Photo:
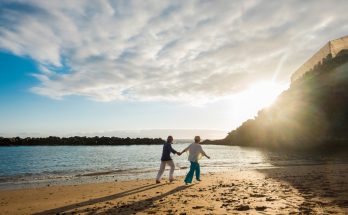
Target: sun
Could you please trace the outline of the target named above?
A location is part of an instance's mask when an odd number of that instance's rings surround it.
[[[279,94],[288,88],[288,84],[281,84],[273,82],[268,82],[262,81],[264,82],[255,82],[251,84],[243,91],[233,96],[230,104],[233,112],[234,118],[237,121],[242,122],[255,116],[256,116],[258,111],[271,105],[276,99]]]
[[[285,90],[288,86],[285,84],[279,84],[272,82],[257,82],[250,85],[247,90],[242,93],[246,98],[252,106],[260,108],[264,108],[270,106],[276,99],[279,94]]]

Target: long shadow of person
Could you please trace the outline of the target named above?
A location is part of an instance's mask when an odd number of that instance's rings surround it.
[[[116,206],[105,211],[96,214],[111,214],[126,215],[133,214],[136,212],[140,212],[150,208],[156,208],[155,202],[164,198],[167,196],[169,196],[181,191],[182,191],[192,186],[194,186],[194,184],[190,184],[192,185],[184,186],[186,185],[180,186],[160,195],[149,198],[135,202],[129,204],[125,204],[120,206]],[[93,212],[91,213],[95,214],[97,213]]]
[[[38,215],[55,214],[63,213],[67,211],[75,210],[82,207],[99,203],[117,199],[120,198],[142,192],[162,186],[162,184],[149,184],[151,185],[147,185],[129,190],[119,193],[99,198],[93,199],[86,201],[72,204],[48,210],[43,211],[38,213],[34,213],[34,215]]]

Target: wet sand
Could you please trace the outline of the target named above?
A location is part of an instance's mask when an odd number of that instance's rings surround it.
[[[138,180],[91,184],[53,186],[31,189],[7,190],[0,191],[0,214],[176,214],[180,215],[189,214],[243,214],[247,213],[254,214],[348,214],[348,164],[343,164],[329,165],[294,166],[258,170],[236,171],[214,174],[209,173],[202,176],[202,182],[195,181],[190,185],[184,185],[182,177],[178,177],[176,181],[171,183],[164,179],[161,184],[155,184],[153,180]]]

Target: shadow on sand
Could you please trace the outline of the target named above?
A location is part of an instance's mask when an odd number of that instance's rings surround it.
[[[161,200],[167,196],[172,195],[176,193],[184,190],[190,187],[194,186],[194,184],[190,184],[192,185],[183,185],[175,188],[167,192],[157,196],[138,201],[128,204],[121,205],[120,207],[114,206],[116,207],[112,208],[104,212],[98,213],[95,214],[112,214],[125,215],[134,214],[134,213],[143,211],[150,208],[156,208],[155,201]]]
[[[284,182],[297,189],[300,195],[304,200],[298,207],[299,213],[306,214],[318,213],[312,209],[315,208],[325,208],[327,209],[326,213],[336,213],[337,211],[346,212],[348,211],[348,185],[346,177],[348,174],[348,169],[347,164],[315,164],[311,165],[283,166],[277,166],[280,168],[270,169],[262,169],[258,171],[264,174],[266,177],[274,179],[278,181]]]
[[[117,199],[120,198],[130,195],[134,195],[134,194],[142,192],[162,186],[162,184],[150,184],[152,185],[147,185],[133,189],[129,190],[119,193],[99,198],[93,199],[69,205],[64,206],[57,208],[52,209],[43,211],[38,213],[34,213],[34,215],[38,215],[55,214],[64,213],[64,212],[73,210],[78,209],[82,207],[99,203]]]

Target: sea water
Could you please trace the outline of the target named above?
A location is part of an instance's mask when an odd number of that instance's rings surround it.
[[[131,145],[129,146],[29,146],[7,147],[0,147],[0,189],[19,187],[31,187],[55,184],[69,184],[137,179],[155,178],[160,164],[160,159],[163,145]],[[319,156],[313,157],[283,154],[261,150],[262,149],[234,146],[208,145],[203,145],[204,150],[212,159],[202,158],[200,161],[202,173],[229,171],[232,170],[242,171],[250,169],[271,168],[276,166],[289,165],[315,164],[333,162],[343,162],[335,157],[327,157]],[[188,155],[185,153],[180,156],[176,155],[172,155],[176,168],[175,175],[184,175],[188,172],[189,163],[187,160]],[[172,145],[175,150],[180,151],[187,147],[190,143],[178,143]],[[165,178],[169,175],[167,170],[163,177]]]

